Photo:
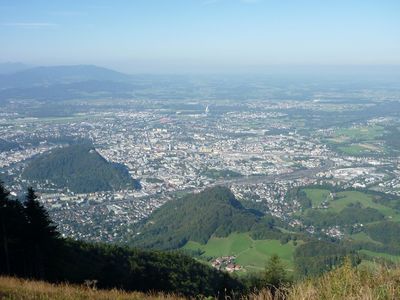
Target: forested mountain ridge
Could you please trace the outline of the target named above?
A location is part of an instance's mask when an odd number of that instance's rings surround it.
[[[92,145],[71,145],[67,147],[54,149],[36,157],[31,161],[23,171],[22,176],[27,179],[33,181],[44,182],[49,181],[54,184],[56,188],[64,189],[65,188],[77,193],[87,193],[101,191],[105,191],[127,189],[139,189],[140,185],[138,181],[132,178],[125,167],[125,166],[109,162],[96,151]]]
[[[228,188],[222,187],[213,187],[196,194],[191,194],[179,199],[168,202],[151,215],[147,221],[139,230],[139,234],[132,239],[132,244],[140,247],[160,249],[176,249],[181,247],[190,240],[205,244],[212,236],[224,237],[233,232],[250,232],[254,235],[264,236],[266,238],[279,237],[282,233],[275,227],[273,218],[267,219],[260,212],[244,208]]]

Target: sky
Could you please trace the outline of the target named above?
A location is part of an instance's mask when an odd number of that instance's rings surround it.
[[[143,72],[179,72],[225,70],[243,70],[260,69],[270,66],[337,65],[400,65],[400,0],[78,0],[0,0],[0,62],[21,62],[33,65],[94,64],[113,68],[130,73]]]

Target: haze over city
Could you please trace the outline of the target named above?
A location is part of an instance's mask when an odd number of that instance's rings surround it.
[[[233,72],[252,71],[262,71],[272,66],[371,65],[400,65],[400,2],[395,0],[374,1],[370,0],[345,0],[329,1],[307,0],[303,1],[285,0],[187,0],[107,1],[73,1],[59,0],[19,1],[1,0],[0,5],[0,33],[2,41],[0,56],[2,62],[21,62],[32,65],[95,64],[131,73]]]

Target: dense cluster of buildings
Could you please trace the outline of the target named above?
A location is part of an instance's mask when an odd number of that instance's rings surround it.
[[[231,273],[235,271],[239,271],[242,270],[242,266],[238,264],[236,264],[235,259],[236,261],[236,256],[226,256],[222,257],[219,257],[213,260],[212,259],[211,266],[218,270],[223,270],[228,272]]]

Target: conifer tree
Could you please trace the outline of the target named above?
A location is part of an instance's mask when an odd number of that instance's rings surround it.
[[[11,274],[20,274],[24,272],[24,260],[22,259],[25,247],[24,246],[23,232],[26,230],[26,221],[21,203],[17,200],[10,199],[10,195],[1,182],[0,183],[0,261],[0,273]]]
[[[3,256],[2,263],[4,266],[2,269],[0,266],[0,272],[10,273],[9,247],[8,238],[9,240],[8,234],[6,220],[7,222],[8,199],[9,193],[4,187],[1,181],[0,184],[0,224],[1,222],[0,231],[1,239]]]
[[[54,245],[54,241],[57,239],[58,235],[56,228],[45,209],[38,200],[34,190],[30,187],[27,192],[24,204],[26,219],[27,217],[27,224],[26,239],[33,252],[31,264],[31,275],[41,278],[44,276],[44,262],[45,258],[48,260],[46,256],[51,254],[51,249]]]
[[[274,254],[275,255],[272,255],[267,264],[265,270],[265,280],[268,285],[272,291],[273,292],[280,287],[288,282],[288,276],[280,259],[278,255]]]

